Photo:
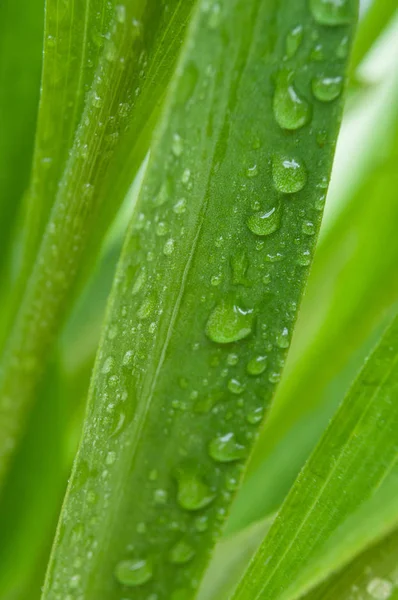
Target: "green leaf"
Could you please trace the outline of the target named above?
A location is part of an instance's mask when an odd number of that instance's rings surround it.
[[[341,600],[349,600],[353,598],[366,598],[366,600],[396,600],[398,593],[397,554],[398,552],[398,531],[396,530],[383,540],[359,556],[342,571],[331,577],[315,590],[304,596],[302,600],[333,600],[337,598]]]
[[[397,351],[398,318],[387,331],[379,345],[367,363],[293,487],[281,509],[274,523],[241,582],[234,596],[234,600],[269,598],[285,600],[298,597],[305,589],[318,554],[336,531],[364,501],[377,491],[390,474],[398,475],[396,433],[398,421],[398,406],[393,401],[398,388]]]
[[[96,257],[105,231],[121,202],[147,148],[143,141],[144,132],[148,136],[147,119],[157,108],[157,104],[171,73],[173,62],[192,3],[176,0],[160,10],[156,2],[131,0],[112,11],[113,19],[105,36],[107,40],[100,57],[92,88],[87,91],[83,114],[57,192],[55,201],[41,244],[2,357],[0,385],[0,485],[8,466],[9,459],[21,434],[54,341],[72,302],[80,277]],[[47,5],[48,19],[65,19],[64,27],[74,34],[74,14],[70,2],[57,12],[57,2],[50,1]],[[41,226],[31,213],[28,224],[31,228],[39,230]],[[132,140],[137,141],[127,157],[122,151]],[[83,46],[81,52],[89,63],[91,57],[87,47]],[[88,11],[96,7],[87,1],[84,5]],[[56,66],[50,66],[49,77],[53,77]],[[90,36],[96,34],[96,28],[90,26]],[[45,180],[40,175],[40,185],[46,185]],[[162,74],[152,86],[158,71]],[[114,175],[119,169],[120,177],[115,180]],[[142,82],[142,94],[138,89]]]
[[[395,0],[373,0],[360,24],[353,48],[351,62],[351,67],[354,72],[365,57],[390,24],[396,15],[397,9]]]
[[[396,188],[398,181],[395,165],[398,159],[398,132],[394,110],[397,97],[397,85],[393,83],[381,104],[377,120],[378,129],[371,134],[375,144],[367,147],[368,156],[364,158],[363,179],[348,196],[346,204],[322,238],[317,249],[283,377],[270,415],[255,450],[245,484],[240,492],[228,527],[231,532],[276,510],[323,431],[364,359],[376,342],[395,311],[398,288],[396,265],[398,254],[394,225],[397,218]],[[383,197],[383,209],[379,207]],[[386,252],[386,238],[389,242]]]
[[[2,0],[0,7],[0,183],[0,220],[2,247],[0,266],[2,275],[1,280],[1,287],[8,285],[3,273],[9,254],[11,238],[21,199],[28,184],[32,158],[37,109],[39,100],[40,78],[42,59],[44,0],[25,0],[17,3],[12,0]]]
[[[341,56],[341,40],[352,33],[356,5],[349,2],[333,16],[304,1],[265,2],[237,0],[226,2],[199,1],[166,102],[118,272],[93,379],[84,434],[60,522],[44,592],[46,600],[56,593],[115,598],[132,590],[137,600],[154,593],[166,598],[191,597],[225,517],[263,413],[271,398],[282,368],[319,226],[342,106],[341,95],[347,55]],[[314,36],[323,43],[325,61],[321,67],[313,59]],[[334,90],[321,77],[334,77]],[[302,41],[296,39],[296,27],[302,28]]]

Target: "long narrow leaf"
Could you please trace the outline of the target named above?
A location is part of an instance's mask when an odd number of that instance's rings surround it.
[[[270,2],[238,0],[211,3],[203,0],[198,4],[170,92],[121,261],[109,311],[108,322],[97,361],[83,439],[62,514],[43,598],[73,592],[86,598],[118,598],[132,591],[136,599],[154,594],[161,598],[191,598],[225,517],[257,429],[279,379],[318,230],[342,107],[341,96],[347,57],[345,41],[351,37],[356,5],[350,2],[335,13],[309,2]],[[307,61],[313,54],[315,37],[324,47],[323,62]]]
[[[234,596],[234,600],[271,598],[275,600],[295,598],[306,589],[311,573],[312,562],[329,538],[362,503],[379,489],[386,478],[393,472],[397,476],[398,440],[397,432],[398,418],[398,404],[394,401],[398,388],[397,346],[398,324],[397,318],[388,330],[340,408],[317,448],[304,468],[287,498],[275,522],[241,582]]]

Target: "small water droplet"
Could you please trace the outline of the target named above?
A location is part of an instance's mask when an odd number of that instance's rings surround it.
[[[161,236],[163,236],[167,234],[169,230],[168,225],[164,222],[162,221],[158,223],[156,227],[156,235]]]
[[[251,375],[255,376],[260,375],[265,371],[267,364],[267,358],[268,357],[259,355],[250,360],[246,368],[249,375]]]
[[[299,255],[297,258],[297,263],[301,266],[306,266],[310,265],[311,261],[311,252],[308,250],[303,250]]]
[[[134,587],[142,585],[149,581],[152,577],[152,567],[147,560],[138,559],[136,560],[125,560],[118,563],[114,573],[116,578],[120,584],[131,587]]]
[[[255,425],[261,422],[262,419],[264,414],[264,410],[263,407],[257,407],[249,412],[246,417],[247,422],[252,425]]]
[[[116,452],[114,451],[109,451],[107,454],[105,462],[108,465],[113,465],[116,460]]]
[[[325,77],[321,76],[319,77],[315,77],[312,81],[312,90],[314,95],[319,101],[324,102],[330,102],[336,99],[341,95],[343,87],[343,77]]]
[[[210,29],[215,29],[219,26],[221,18],[221,8],[220,4],[217,2],[211,6],[209,13],[208,21],[208,25]]]
[[[126,19],[126,8],[124,5],[120,4],[118,5],[115,6],[116,14],[117,21],[121,24],[125,23]]]
[[[137,312],[137,315],[139,319],[143,319],[148,318],[154,309],[155,307],[155,303],[154,298],[150,296],[145,299],[141,305]]]
[[[288,348],[290,344],[289,337],[289,333],[288,328],[284,327],[281,333],[277,336],[276,343],[277,344],[279,348],[284,349]]]
[[[198,532],[202,533],[208,529],[208,519],[207,515],[201,515],[195,519],[195,528]]]
[[[290,158],[279,156],[273,158],[272,169],[273,180],[276,189],[280,192],[288,194],[299,192],[304,188],[307,180],[307,173],[304,164],[296,158]]]
[[[234,366],[238,364],[239,360],[239,356],[235,353],[229,353],[227,357],[227,364],[230,366]]]
[[[191,511],[197,511],[209,505],[214,499],[214,494],[212,494],[208,486],[199,478],[195,474],[183,472],[178,474],[178,490],[177,499],[180,506],[186,510]]]
[[[131,290],[131,293],[133,296],[139,293],[139,292],[142,288],[146,280],[146,270],[145,268],[141,268],[141,269],[138,273]]]
[[[313,236],[315,233],[315,226],[313,222],[309,221],[305,221],[302,225],[302,230],[303,234],[310,236]]]
[[[161,206],[167,202],[171,195],[172,187],[172,185],[170,179],[166,179],[161,185],[158,191],[153,200],[155,206]]]
[[[256,164],[246,169],[246,176],[249,178],[253,178],[257,176],[258,174],[258,169]]]
[[[310,0],[311,11],[315,20],[322,25],[337,26],[351,23],[355,17],[355,3],[350,0]]]
[[[230,379],[228,383],[228,388],[230,392],[237,395],[241,394],[244,390],[244,385],[236,379]]]
[[[176,133],[173,135],[172,146],[172,151],[175,157],[178,158],[183,154],[184,148],[183,141],[180,135]]]
[[[390,598],[394,588],[393,584],[388,580],[376,577],[369,582],[366,589],[369,595],[375,600],[387,600]]]
[[[111,372],[114,367],[115,362],[113,357],[111,356],[110,356],[106,358],[104,362],[101,370],[103,374],[107,374]]]
[[[243,339],[251,334],[253,325],[253,311],[249,309],[245,309],[235,304],[223,301],[215,307],[208,320],[206,327],[206,335],[213,341],[217,343],[224,344],[235,342]]]
[[[248,218],[247,223],[248,227],[255,235],[262,236],[266,236],[272,234],[280,228],[281,214],[280,207],[278,206],[264,212],[258,212]]]
[[[311,109],[309,103],[299,95],[294,86],[292,81],[293,77],[293,73],[289,71],[283,71],[278,74],[273,101],[273,107],[275,119],[281,128],[289,130],[296,130],[302,127],[309,122],[311,115]]]
[[[173,238],[169,238],[165,243],[163,249],[163,254],[166,256],[170,256],[173,254],[175,247],[175,242]]]
[[[216,437],[209,443],[209,454],[215,461],[224,463],[237,461],[245,457],[246,453],[246,448],[237,441],[234,433],[227,433],[227,434]]]
[[[218,286],[221,282],[222,279],[221,276],[217,275],[213,275],[215,276],[212,276],[210,281],[212,286]]]
[[[291,31],[287,34],[286,41],[286,54],[287,58],[292,58],[296,53],[302,42],[303,36],[303,26],[299,25],[290,30]]]
[[[349,38],[348,36],[344,36],[341,40],[336,50],[336,54],[339,59],[344,59],[347,57],[349,49]]]
[[[184,564],[190,561],[194,557],[195,553],[194,549],[186,542],[182,540],[175,545],[171,550],[169,555],[169,559],[171,563],[176,564]]]
[[[244,252],[238,252],[231,257],[232,274],[232,281],[234,285],[242,285],[246,287],[250,285],[250,281],[246,278],[246,274],[249,264],[247,254]]]
[[[154,491],[154,500],[155,504],[159,505],[163,505],[167,503],[168,495],[166,490],[159,488]]]
[[[186,199],[184,198],[180,198],[175,204],[173,208],[174,213],[177,214],[182,214],[186,211],[187,203]]]

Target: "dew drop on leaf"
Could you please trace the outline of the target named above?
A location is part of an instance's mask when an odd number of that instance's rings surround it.
[[[351,23],[355,17],[354,8],[354,3],[350,0],[310,0],[311,11],[315,20],[319,23],[323,25],[337,26]]]
[[[225,463],[239,460],[245,457],[246,453],[246,448],[237,442],[236,438],[234,433],[227,433],[227,434],[214,438],[209,445],[209,454],[211,458],[217,462]]]
[[[276,343],[277,344],[279,348],[284,349],[288,348],[290,344],[289,337],[289,333],[288,328],[284,327],[281,333],[277,336]]]
[[[116,578],[120,584],[127,586],[134,587],[142,585],[149,581],[152,577],[152,568],[150,563],[146,560],[140,559],[134,560],[124,560],[118,563],[114,572]]]
[[[324,102],[330,102],[338,98],[342,92],[343,86],[343,77],[315,77],[312,82],[312,90],[314,95],[319,101]]]
[[[303,37],[303,28],[300,24],[291,30],[287,35],[286,40],[286,54],[287,58],[292,58],[296,53],[301,44]]]
[[[200,515],[202,516],[198,516],[195,520],[195,530],[201,533],[207,530],[208,528],[208,517],[205,515]]]
[[[163,254],[166,256],[170,256],[173,254],[175,247],[175,243],[174,239],[170,238],[165,242],[165,243],[163,247]]]
[[[173,210],[175,214],[182,214],[186,211],[187,203],[186,199],[184,198],[182,198],[178,200],[173,207]]]
[[[299,129],[309,122],[311,115],[311,108],[308,102],[299,95],[292,82],[293,76],[292,72],[288,71],[283,71],[278,74],[273,101],[273,109],[275,118],[279,126],[284,129],[291,130]]]
[[[171,563],[176,564],[184,564],[190,561],[194,557],[195,553],[194,549],[186,542],[182,540],[175,545],[171,550],[169,554],[169,559]]]
[[[303,163],[296,158],[289,158],[281,156],[278,156],[273,159],[272,168],[273,181],[277,191],[288,194],[301,191],[305,186],[307,179],[307,172]]]
[[[183,473],[185,472],[179,474],[177,479],[178,485],[177,501],[182,508],[189,511],[194,511],[199,510],[209,505],[213,501],[214,496],[208,486],[198,477],[191,473]]]
[[[247,223],[248,228],[256,235],[261,236],[266,236],[271,234],[278,230],[280,227],[281,216],[279,207],[274,207],[269,210],[264,212],[258,212],[248,218]]]
[[[176,158],[178,158],[182,155],[184,150],[183,141],[180,135],[176,133],[173,136],[171,150],[172,148],[172,152]]]
[[[246,369],[247,369],[248,374],[254,376],[260,375],[265,371],[267,363],[267,358],[268,357],[259,355],[251,359],[247,365]]]
[[[303,234],[310,236],[313,236],[315,233],[315,224],[310,221],[305,221],[302,226],[302,230]]]
[[[228,383],[228,388],[230,392],[236,395],[237,395],[241,394],[244,390],[244,386],[239,380],[235,379],[231,379]]]
[[[214,342],[223,344],[230,343],[244,339],[251,334],[253,325],[253,311],[245,309],[235,304],[224,301],[217,305],[211,314],[207,322],[206,329],[206,335]]]
[[[387,600],[391,597],[394,587],[392,583],[388,580],[375,577],[377,578],[372,579],[367,586],[367,593],[375,600]]]
[[[260,423],[263,417],[264,411],[262,407],[258,407],[249,412],[246,417],[247,422],[252,425],[256,425],[256,424]]]

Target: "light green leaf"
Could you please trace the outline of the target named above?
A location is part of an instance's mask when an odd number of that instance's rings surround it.
[[[352,51],[351,67],[354,72],[365,57],[386,29],[397,14],[397,6],[395,0],[373,0],[370,6],[367,10],[359,28]]]
[[[290,492],[275,521],[234,595],[234,600],[271,598],[275,600],[296,598],[306,587],[313,565],[317,568],[316,557],[334,533],[364,501],[377,491],[390,474],[398,475],[397,460],[397,443],[398,405],[393,401],[398,389],[397,352],[398,318],[396,319],[383,337],[379,345],[367,363]]]
[[[350,2],[332,16],[305,2],[265,2],[241,0],[214,2],[202,1],[198,4],[170,90],[120,264],[92,384],[84,434],[60,522],[43,598],[48,599],[55,594],[82,594],[88,600],[103,595],[110,599],[132,591],[137,600],[153,594],[172,600],[192,596],[225,517],[263,413],[279,379],[318,230],[342,107],[341,97],[347,54],[342,55],[341,40],[352,33],[356,4]],[[315,37],[325,48],[322,67],[312,60]],[[323,77],[335,77],[333,91]],[[302,40],[297,38],[297,27],[302,27]]]
[[[159,10],[158,2],[131,0],[112,9],[113,16],[91,88],[87,92],[83,114],[61,180],[35,263],[2,356],[0,382],[0,485],[8,466],[9,459],[20,436],[53,343],[62,325],[65,315],[70,307],[80,277],[96,257],[105,231],[121,202],[146,150],[142,135],[148,135],[147,119],[156,108],[166,85],[192,3],[176,0]],[[57,12],[57,3],[51,0],[47,4],[48,19],[66,19],[62,26],[74,32],[73,3],[64,4]],[[31,213],[28,222],[29,227],[40,230],[41,226]],[[81,46],[86,61],[90,60],[89,46]],[[20,289],[17,284],[16,297],[11,293],[11,302],[17,304]],[[59,72],[50,62],[49,77]],[[130,143],[131,151],[127,157],[122,151]],[[88,0],[84,5],[90,15],[91,6]],[[46,185],[47,180],[40,175],[40,185]],[[121,175],[117,181],[113,176],[118,169]],[[39,216],[48,211],[37,208]],[[63,152],[64,148],[62,136],[58,133]],[[162,75],[153,83],[158,71]],[[55,61],[62,60],[56,52]],[[27,273],[23,269],[22,282]],[[44,120],[49,114],[44,110]],[[142,83],[142,94],[138,89]]]

